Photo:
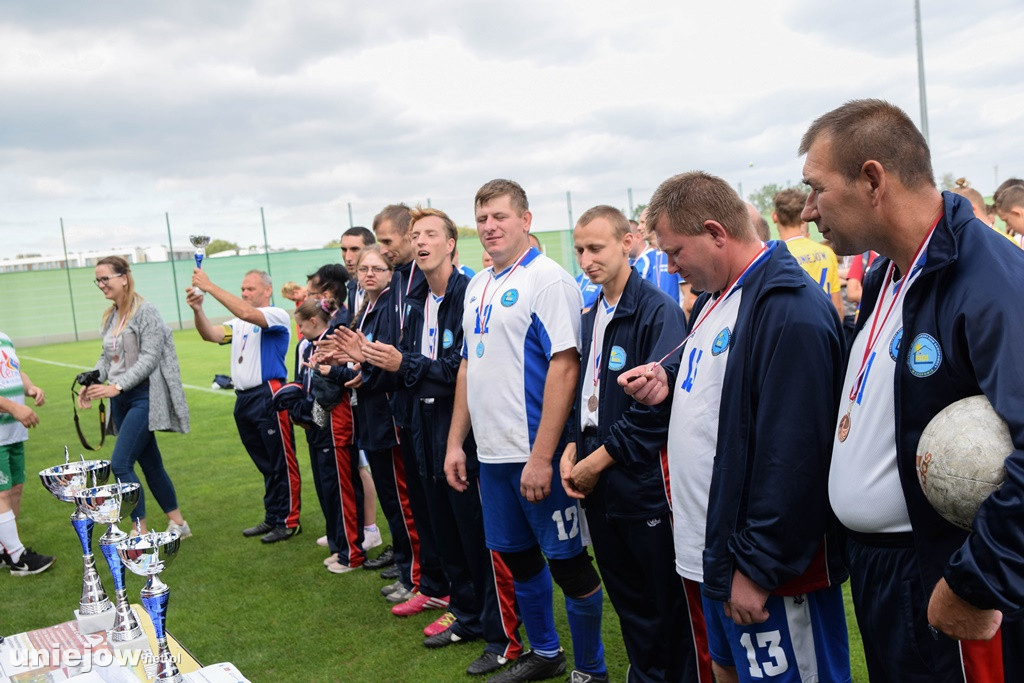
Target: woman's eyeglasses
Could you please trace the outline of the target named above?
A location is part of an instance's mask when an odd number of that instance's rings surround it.
[[[112,278],[117,277],[123,277],[125,274],[116,274],[112,276],[103,276],[95,278],[94,281],[97,286],[105,286]]]
[[[390,269],[384,267],[374,266],[361,266],[356,269],[359,274],[367,274],[371,271],[376,274],[381,274],[389,271]]]

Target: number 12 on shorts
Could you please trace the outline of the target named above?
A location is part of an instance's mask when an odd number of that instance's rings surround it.
[[[559,541],[566,541],[579,535],[579,511],[578,507],[574,505],[563,510],[555,510],[552,515],[552,519],[557,527],[558,537]],[[567,525],[569,529],[567,534],[566,530]]]
[[[770,677],[778,675],[788,670],[788,661],[784,650],[781,646],[782,638],[779,630],[755,633],[757,645],[756,649],[750,633],[745,632],[741,635],[740,643],[746,651],[749,667],[749,677],[760,679],[766,676]],[[767,648],[767,656],[772,660],[769,662],[759,663],[757,650]]]

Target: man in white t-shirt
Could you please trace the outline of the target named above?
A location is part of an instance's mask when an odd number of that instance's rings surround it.
[[[224,345],[231,344],[231,375],[236,394],[234,415],[242,443],[265,480],[265,521],[242,531],[245,537],[260,536],[264,544],[289,539],[300,532],[300,479],[291,424],[287,411],[274,411],[273,396],[285,382],[287,375],[285,360],[290,340],[290,318],[286,310],[270,305],[273,288],[270,276],[265,271],[251,270],[244,276],[239,297],[214,284],[205,271],[195,268],[191,286],[187,290],[187,303],[193,308],[196,328],[204,340]],[[221,325],[212,324],[203,311],[203,292],[207,292],[236,316]]]
[[[670,267],[703,293],[695,304],[679,364],[644,364],[619,376],[618,382],[639,401],[651,404],[672,400],[667,440],[677,571],[685,580],[700,582],[710,650],[717,680],[850,681],[849,653],[841,586],[846,574],[829,536],[835,529],[827,503],[826,486],[831,447],[830,417],[836,405],[843,358],[841,327],[834,309],[779,242],[763,243],[755,233],[742,200],[724,180],[702,172],[689,172],[664,181],[648,205],[648,219],[670,261]]]
[[[581,293],[570,274],[530,245],[528,237],[532,218],[524,190],[512,180],[492,180],[479,189],[474,202],[478,233],[485,250],[492,256],[494,266],[475,275],[465,292],[463,360],[459,370],[445,466],[448,483],[459,492],[468,486],[463,443],[472,425],[477,444],[487,547],[499,553],[513,575],[518,606],[532,649],[490,681],[500,683],[543,679],[563,674],[566,664],[552,616],[553,579],[565,593],[575,661],[574,681],[607,681],[601,634],[602,592],[600,579],[581,543],[579,507],[561,487],[558,462],[566,440],[565,431],[579,371]]]

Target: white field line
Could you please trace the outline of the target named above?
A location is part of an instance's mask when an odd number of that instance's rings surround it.
[[[20,359],[61,367],[79,370],[88,370],[92,369],[91,367],[64,363],[19,354]],[[234,392],[226,390],[215,390],[209,387],[204,387],[187,384],[183,384],[183,388],[215,394],[222,394],[234,397]]]

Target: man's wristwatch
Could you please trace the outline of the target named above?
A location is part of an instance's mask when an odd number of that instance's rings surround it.
[[[123,393],[123,389],[121,385],[117,383],[114,383],[113,386],[119,393]]]

